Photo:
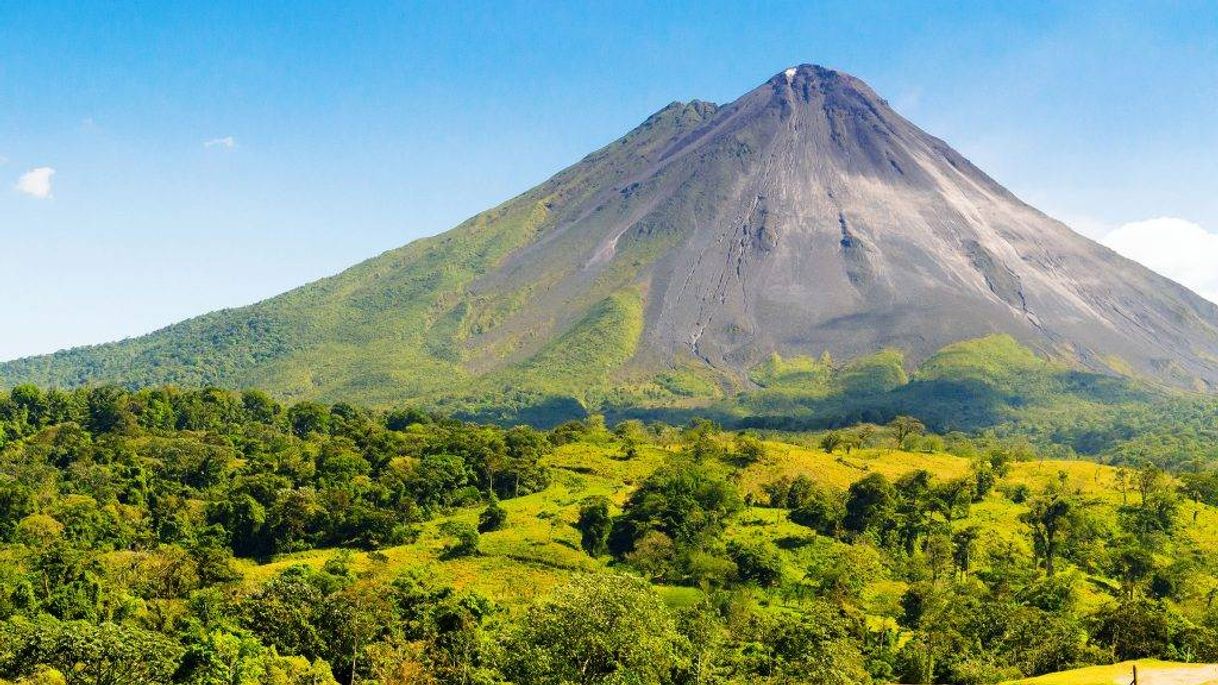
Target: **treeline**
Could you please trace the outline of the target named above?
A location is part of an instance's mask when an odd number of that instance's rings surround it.
[[[323,546],[351,546],[369,549],[409,541],[417,524],[443,508],[531,493],[545,487],[549,476],[537,461],[552,448],[546,434],[523,426],[511,429],[466,424],[410,410],[373,412],[347,404],[299,403],[285,407],[256,391],[150,389],[132,393],[110,386],[67,393],[20,386],[0,400],[0,431],[5,477],[0,485],[0,534],[28,542],[61,525],[67,541],[94,549],[133,549],[158,544],[179,544],[202,558],[226,548],[239,556],[259,557]]]

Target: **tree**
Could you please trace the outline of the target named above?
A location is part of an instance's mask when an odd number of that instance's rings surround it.
[[[925,546],[925,557],[932,573],[932,579],[937,581],[941,577],[951,568],[954,562],[954,548],[952,538],[947,527],[940,523],[927,535]]]
[[[389,411],[385,414],[384,421],[385,425],[388,430],[397,432],[407,430],[410,426],[418,424],[428,424],[432,422],[432,417],[423,411],[417,408],[408,406],[396,408]]]
[[[347,682],[353,685],[361,675],[370,675],[370,664],[365,649],[372,643],[389,635],[393,624],[397,618],[391,601],[381,587],[366,580],[359,580],[328,596],[317,620],[319,629],[325,638],[326,655],[336,671],[347,676]]]
[[[915,418],[907,416],[897,416],[888,424],[892,431],[898,447],[903,447],[907,438],[911,436],[924,434],[926,430],[925,425],[919,420]]]
[[[128,407],[129,396],[126,390],[114,385],[106,385],[87,390],[88,423],[88,428],[95,433],[119,433],[129,431],[136,423]]]
[[[798,509],[804,506],[812,499],[824,494],[814,481],[805,475],[802,474],[793,479],[784,476],[767,484],[763,488],[767,494],[769,506],[779,508]]]
[[[1110,648],[1116,660],[1123,660],[1156,657],[1162,658],[1169,655],[1178,629],[1175,624],[1178,618],[1164,603],[1144,598],[1135,598],[1102,607],[1093,618],[1092,637]]]
[[[820,443],[821,449],[827,453],[831,454],[844,443],[845,435],[840,431],[833,430],[823,436]]]
[[[414,467],[408,477],[407,486],[420,506],[431,508],[451,503],[454,493],[469,485],[472,479],[472,475],[465,461],[459,456],[448,454],[430,454],[423,457]]]
[[[264,585],[242,604],[242,623],[267,644],[276,647],[281,653],[302,655],[314,659],[326,652],[325,638],[318,625],[324,607],[325,595],[315,571],[305,566],[292,566]]]
[[[974,482],[973,497],[973,502],[981,502],[993,489],[997,482],[997,478],[993,467],[988,461],[979,459],[973,461],[971,466],[972,476]]]
[[[233,683],[274,683],[278,685],[337,685],[329,665],[319,658],[311,662],[303,657],[280,656],[253,637],[216,630],[193,637],[188,643],[182,666],[174,680],[192,685],[214,685]]]
[[[1122,495],[1122,504],[1128,505],[1128,496],[1131,477],[1127,468],[1122,467],[1117,470],[1115,476],[1116,486]]]
[[[770,587],[775,585],[781,580],[783,567],[781,555],[773,544],[767,542],[751,543],[733,543],[728,544],[728,553],[737,570],[737,577],[744,582],[751,582],[763,587]]]
[[[95,625],[82,621],[61,622],[51,619],[41,619],[35,622],[21,620],[0,624],[0,674],[16,677],[38,673],[40,667],[48,666],[57,670],[63,675],[68,685],[158,685],[169,682],[177,669],[183,650],[177,643],[157,633],[111,623]]]
[[[33,492],[26,486],[20,483],[6,483],[0,482],[0,541],[8,540],[17,527],[19,521],[34,513],[35,505]]]
[[[609,500],[602,496],[596,496],[585,499],[580,505],[579,516],[576,526],[581,535],[581,547],[591,556],[596,557],[605,554],[608,550],[608,539],[612,525],[612,520],[609,509]]]
[[[493,532],[502,529],[506,523],[508,515],[507,511],[500,505],[497,498],[492,494],[487,506],[480,514],[479,521],[477,529],[479,533]]]
[[[967,477],[961,477],[935,485],[932,489],[932,506],[950,523],[959,517],[967,516],[971,504],[974,500],[976,491],[976,479]]]
[[[547,471],[539,465],[539,460],[552,450],[552,445],[545,434],[533,428],[525,426],[517,426],[504,433],[505,457],[498,475],[490,487],[502,498],[514,497],[539,491],[548,485],[549,480]]]
[[[1060,481],[1048,486],[1044,491],[1029,502],[1027,511],[1020,515],[1020,520],[1029,526],[1034,548],[1038,556],[1042,560],[1047,576],[1053,576],[1055,569],[1054,563],[1059,551],[1058,547],[1064,529],[1068,526],[1077,506],[1076,500],[1066,492],[1064,484]]]
[[[725,459],[728,455],[723,443],[718,434],[718,430],[716,426],[713,430],[701,428],[688,431],[686,436],[688,441],[683,453],[688,459],[697,464]]]
[[[913,554],[920,537],[926,533],[930,525],[930,516],[935,503],[932,474],[922,468],[905,474],[898,479],[894,486],[896,497],[894,523],[906,554]]]
[[[678,550],[672,539],[659,530],[653,530],[648,532],[635,542],[633,549],[624,556],[624,560],[646,577],[653,580],[660,580],[669,579],[674,574],[677,561]]]
[[[1154,570],[1155,566],[1153,556],[1150,551],[1140,546],[1134,541],[1130,541],[1112,553],[1113,575],[1120,579],[1126,595],[1129,599],[1135,599],[1137,585],[1148,577]]]
[[[873,473],[854,483],[849,488],[845,505],[845,515],[843,521],[843,529],[856,535],[871,531],[883,534],[891,527],[896,499],[895,490],[886,477],[878,473]]]
[[[67,685],[67,681],[63,673],[55,669],[47,667],[39,667],[31,674],[17,681],[15,685]]]
[[[882,553],[875,547],[864,542],[830,547],[813,557],[813,563],[807,567],[803,585],[838,604],[857,604],[869,583],[886,578],[887,571],[884,566]]]
[[[297,437],[304,438],[312,434],[328,434],[329,430],[330,414],[329,408],[319,403],[313,402],[300,402],[289,408],[287,412],[287,419],[292,431]]]
[[[1200,504],[1204,503],[1213,506],[1218,503],[1218,471],[1210,470],[1180,474],[1181,485],[1180,490],[1182,494],[1190,499],[1194,505],[1192,515],[1193,525],[1197,523],[1198,516],[1201,510]],[[0,521],[4,517],[0,516]]]
[[[258,390],[249,389],[242,392],[241,399],[243,409],[250,420],[270,426],[282,412],[282,407],[266,393]]]
[[[763,631],[759,640],[764,646],[759,659],[766,669],[779,677],[771,682],[814,683],[821,685],[864,685],[871,682],[859,649],[850,639],[846,624],[834,609],[822,602],[815,602],[798,614],[780,613],[758,626]]]
[[[623,555],[632,549],[636,540],[653,531],[661,532],[672,540],[679,549],[699,548],[717,537],[723,529],[724,521],[744,505],[735,487],[707,465],[686,461],[665,465],[647,478],[625,503],[622,514],[614,522],[609,542],[610,547],[616,554]]]
[[[220,524],[229,533],[232,548],[237,555],[255,557],[269,554],[273,547],[273,541],[265,525],[267,521],[266,507],[248,493],[233,489],[225,499],[210,505],[208,509],[208,518],[213,522]]]
[[[873,424],[865,423],[858,426],[853,432],[853,436],[856,447],[862,449],[872,446],[872,440],[875,438],[876,428]]]
[[[1140,496],[1138,505],[1124,505],[1120,511],[1120,521],[1124,528],[1137,538],[1144,546],[1156,548],[1174,532],[1179,501],[1176,490],[1167,475],[1163,471],[1152,465],[1138,472],[1135,482]]]
[[[24,384],[13,387],[9,394],[8,400],[12,408],[7,419],[12,423],[23,428],[18,431],[24,433],[26,427],[33,429],[39,429],[47,425],[49,417],[49,405],[46,396],[40,388],[34,385]]]
[[[660,685],[671,683],[674,672],[686,666],[685,644],[668,609],[646,582],[631,576],[586,575],[556,589],[551,596],[528,611],[509,641],[507,672],[511,681],[523,685],[543,685],[617,683]]]
[[[962,575],[969,575],[972,559],[976,545],[976,540],[980,537],[981,529],[974,524],[957,530],[952,534],[953,556],[956,570]]]
[[[767,451],[763,442],[755,436],[747,433],[743,433],[737,437],[735,445],[735,450],[740,462],[746,465],[753,464],[762,461],[766,458]]]
[[[845,515],[844,505],[840,497],[835,493],[831,493],[821,488],[813,486],[809,492],[801,498],[802,502],[799,507],[789,512],[788,519],[795,523],[810,528],[822,535],[836,537]]]

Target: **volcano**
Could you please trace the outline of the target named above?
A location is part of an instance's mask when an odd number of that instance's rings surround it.
[[[207,314],[139,338],[0,364],[0,384],[35,382],[62,387],[90,383],[262,386],[289,398],[390,402],[488,390],[533,389],[590,402],[628,387],[692,395],[748,390],[751,370],[778,355],[851,359],[895,349],[910,369],[952,343],[1001,334],[1064,366],[1202,391],[1218,388],[1218,307],[1171,281],[1089,240],[1023,202],[946,144],[904,119],[862,81],[839,71],[804,64],[779,73],[727,106],[698,101],[669,104],[621,138],[525,193],[446,232],[380,255],[339,274],[251,306]]]

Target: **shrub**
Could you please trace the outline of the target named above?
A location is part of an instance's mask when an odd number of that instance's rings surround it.
[[[477,529],[479,533],[493,532],[501,529],[505,526],[508,514],[506,510],[501,507],[496,497],[492,495],[487,507],[480,513],[478,526]]]
[[[469,556],[476,554],[478,550],[479,534],[475,527],[467,523],[452,521],[448,521],[440,526],[440,532],[453,539],[443,548],[442,557],[447,558],[453,558]]]
[[[603,555],[608,551],[608,538],[612,525],[612,519],[609,512],[609,500],[602,496],[586,498],[581,504],[579,512],[579,518],[576,525],[581,534],[581,547],[591,556],[595,557]]]
[[[760,586],[767,587],[777,585],[782,575],[782,559],[776,547],[770,543],[762,542],[760,543],[732,543],[728,545],[728,552],[737,569],[737,576],[741,581],[755,583]]]

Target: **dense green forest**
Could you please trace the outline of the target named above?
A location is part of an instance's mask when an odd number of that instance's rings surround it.
[[[1072,446],[1054,450],[1050,428],[1035,436],[997,431],[935,433],[909,415],[812,432],[734,432],[698,419],[681,426],[625,420],[611,427],[598,415],[546,429],[473,424],[408,408],[384,410],[306,402],[285,406],[260,391],[94,388],[66,391],[20,386],[0,395],[0,678],[20,683],[283,683],[537,683],[696,684],[725,683],[991,683],[1142,656],[1192,662],[1218,659],[1218,477],[1204,459],[1214,416],[1197,413],[1176,436],[1155,429],[1108,442],[1105,465],[1075,459]]]

